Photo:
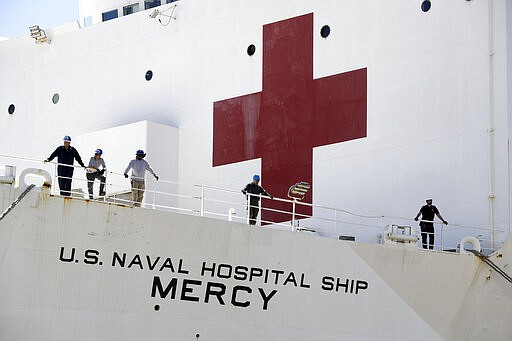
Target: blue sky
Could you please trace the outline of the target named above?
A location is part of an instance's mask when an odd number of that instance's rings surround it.
[[[24,35],[29,35],[28,27],[34,25],[38,25],[43,29],[57,26],[74,21],[78,19],[78,0],[0,0],[0,36],[13,38]]]

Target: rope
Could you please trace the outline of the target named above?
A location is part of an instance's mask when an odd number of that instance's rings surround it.
[[[2,220],[18,203],[24,198],[27,193],[35,187],[35,184],[32,184],[27,187],[13,203],[4,211],[0,217],[0,220]]]
[[[498,273],[505,278],[508,282],[512,283],[512,278],[487,257],[480,252],[472,249],[465,249],[468,251],[472,253],[478,257],[492,268]]]

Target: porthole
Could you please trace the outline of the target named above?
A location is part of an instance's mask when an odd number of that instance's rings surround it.
[[[12,115],[15,111],[15,107],[14,104],[10,104],[8,108],[8,113]]]
[[[145,79],[148,81],[150,81],[151,80],[153,76],[153,72],[150,70],[148,70],[145,75]]]
[[[247,54],[250,56],[254,55],[255,51],[256,50],[255,45],[252,44],[248,46],[247,49]]]
[[[421,7],[422,11],[424,12],[428,12],[430,10],[431,6],[431,2],[430,0],[426,0],[422,2]]]
[[[154,306],[154,310],[157,311],[161,310],[160,309],[160,307],[158,304]]]
[[[330,27],[328,25],[324,25],[321,29],[320,31],[321,37],[326,38],[330,35]]]
[[[57,104],[59,101],[60,97],[58,93],[55,93],[52,98],[52,102],[55,104]]]

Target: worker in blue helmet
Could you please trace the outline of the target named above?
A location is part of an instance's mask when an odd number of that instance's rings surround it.
[[[104,160],[102,157],[103,151],[99,148],[95,150],[93,158],[91,157],[88,165],[86,175],[88,182],[88,187],[89,199],[93,199],[93,190],[94,180],[97,179],[100,181],[99,196],[105,196],[105,188],[106,176],[104,175],[106,170],[106,165]]]
[[[242,193],[245,194],[248,200],[249,220],[249,225],[255,225],[259,211],[259,202],[261,196],[266,196],[272,198],[272,197],[263,187],[259,186],[260,179],[259,175],[254,175],[252,182],[246,185],[244,189],[242,189]]]
[[[147,154],[142,150],[136,150],[136,159],[131,160],[124,173],[124,177],[128,178],[128,173],[131,168],[132,170],[131,178],[132,198],[135,207],[140,207],[145,189],[145,174],[146,170],[150,172],[158,181],[159,177],[155,173],[148,163],[144,158]]]
[[[52,161],[56,156],[59,164],[57,168],[59,188],[60,188],[60,194],[63,196],[71,196],[71,186],[74,169],[73,163],[76,159],[79,165],[85,168],[85,166],[78,152],[75,148],[71,146],[71,137],[67,135],[63,137],[63,145],[59,146],[55,150],[48,158],[44,160],[45,163]]]

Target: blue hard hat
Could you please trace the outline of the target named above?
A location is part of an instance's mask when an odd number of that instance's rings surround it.
[[[142,150],[137,150],[136,155],[145,155],[145,152]]]
[[[254,175],[253,178],[253,180],[259,181],[260,180],[260,176],[258,175]]]
[[[103,155],[101,154],[103,153],[101,149],[96,149],[95,152],[95,154]]]
[[[63,138],[63,141],[66,141],[71,142],[71,137],[67,135],[66,134]]]

